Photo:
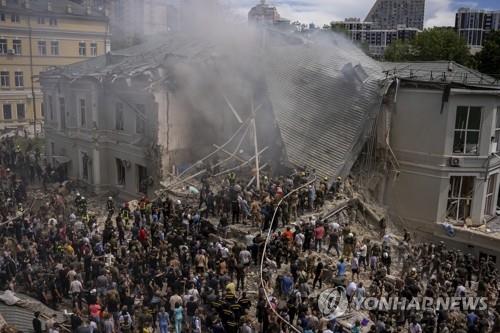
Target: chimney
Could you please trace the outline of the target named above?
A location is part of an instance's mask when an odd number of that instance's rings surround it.
[[[1,5],[2,7],[6,7],[7,5],[7,0],[1,0]]]
[[[30,9],[30,0],[25,0],[24,5],[24,6],[26,9]]]
[[[51,1],[48,1],[47,4],[47,9],[48,11],[52,11],[52,5]]]
[[[90,5],[87,5],[86,8],[86,15],[91,15],[92,13],[92,9]]]
[[[73,13],[72,12],[72,6],[68,4],[66,7],[66,12],[69,14]]]

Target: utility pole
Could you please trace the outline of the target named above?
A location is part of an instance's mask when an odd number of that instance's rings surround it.
[[[33,60],[32,39],[31,15],[28,15],[29,38],[29,55],[30,63],[31,85],[31,89],[33,108],[33,119],[34,123],[33,126],[34,132],[34,136],[37,137],[37,114],[36,99],[34,83]]]
[[[252,101],[252,114],[253,120],[252,118],[253,134],[254,144],[255,154],[255,158],[256,178],[256,187],[259,192],[260,190],[260,177],[259,154],[256,125],[256,110],[254,109],[253,100]]]

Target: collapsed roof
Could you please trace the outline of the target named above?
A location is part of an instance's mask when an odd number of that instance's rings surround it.
[[[210,73],[216,73],[211,82],[226,92],[233,104],[250,95],[261,108],[255,117],[263,119],[258,126],[259,138],[271,129],[276,128],[281,137],[283,158],[294,166],[314,168],[319,176],[334,177],[347,174],[364,143],[382,101],[382,87],[384,75],[382,66],[340,35],[319,33],[315,36],[306,38],[267,32],[265,37],[257,35],[250,38],[212,38],[206,35],[196,37],[188,34],[170,34],[131,48],[43,73],[41,77],[65,77],[71,80],[87,77],[103,82],[113,82],[120,79],[129,79],[139,75],[148,76],[152,86],[159,82],[176,81],[169,72],[176,62],[196,68],[195,73],[210,69]],[[210,105],[214,112],[222,112],[217,105]],[[189,77],[189,81],[197,81],[199,77]],[[275,140],[271,135],[269,141]]]

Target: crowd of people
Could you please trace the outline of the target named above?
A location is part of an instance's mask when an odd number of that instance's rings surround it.
[[[22,149],[11,138],[0,143],[1,200],[0,245],[0,289],[29,294],[54,309],[67,309],[70,313],[67,326],[50,317],[42,326],[39,313],[34,314],[33,327],[34,333],[71,331],[77,333],[188,332],[239,333],[276,332],[335,333],[347,330],[351,332],[470,333],[500,332],[498,275],[495,264],[489,259],[480,260],[444,245],[415,242],[407,231],[401,238],[387,235],[374,239],[355,233],[357,218],[321,218],[321,210],[326,200],[334,200],[347,191],[341,178],[329,185],[328,179],[316,179],[314,172],[306,169],[281,177],[262,176],[260,191],[253,184],[247,187],[248,179],[233,173],[216,182],[209,176],[202,177],[200,189],[188,186],[189,191],[198,195],[197,200],[177,199],[165,194],[153,199],[143,196],[133,206],[109,196],[98,212],[89,210],[88,200],[75,190],[71,192],[60,190],[47,191],[48,202],[34,210],[29,204],[28,188],[62,180],[31,144]],[[452,312],[437,308],[430,311],[370,311],[354,308],[355,301],[367,296],[397,296],[408,299],[425,296],[460,295],[487,296],[491,303],[488,311]],[[318,295],[322,289],[333,286],[345,286],[350,311],[364,311],[366,319],[347,323],[323,315],[318,306]],[[246,224],[256,232],[251,235],[229,238],[229,226]],[[347,210],[356,211],[353,204]],[[270,227],[271,238],[266,237]]]

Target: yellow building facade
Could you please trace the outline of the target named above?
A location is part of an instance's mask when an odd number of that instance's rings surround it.
[[[0,133],[22,128],[31,131],[40,131],[43,125],[44,112],[42,95],[39,84],[39,73],[52,67],[71,64],[104,54],[110,49],[108,19],[103,11],[97,11],[89,6],[82,6],[68,0],[1,0],[0,5]]]

